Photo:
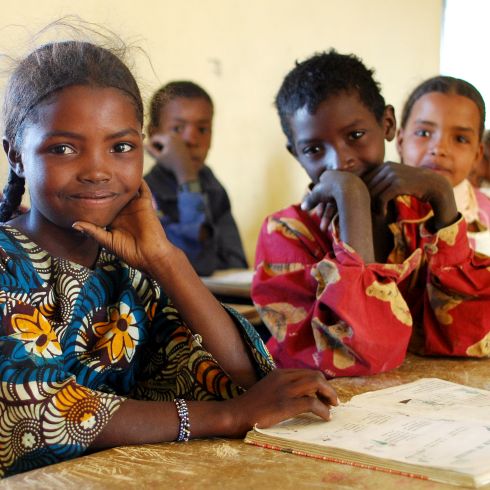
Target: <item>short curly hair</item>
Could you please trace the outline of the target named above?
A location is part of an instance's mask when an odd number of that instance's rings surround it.
[[[373,79],[374,70],[369,70],[358,57],[352,54],[340,54],[333,49],[327,52],[316,53],[311,57],[301,62],[296,62],[296,66],[286,75],[278,92],[275,101],[282,128],[289,142],[292,143],[292,132],[290,124],[290,120],[296,111],[305,107],[310,114],[314,114],[320,104],[329,97],[344,92],[357,92],[362,102],[374,115],[378,123],[382,121],[386,105],[380,89],[379,83]]]
[[[191,99],[200,98],[206,100],[213,109],[214,107],[213,102],[209,94],[200,86],[192,81],[183,80],[181,81],[172,81],[161,87],[154,93],[150,101],[148,115],[149,113],[149,120],[147,128],[148,133],[151,134],[152,130],[158,127],[159,125],[162,109],[168,102],[177,98],[186,98]]]

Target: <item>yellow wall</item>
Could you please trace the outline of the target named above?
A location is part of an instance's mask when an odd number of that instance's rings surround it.
[[[17,24],[28,28],[4,27],[0,31],[0,51],[21,56],[28,48],[29,31],[33,32],[62,15],[76,14],[88,21],[103,24],[129,41],[136,41],[148,54],[153,66],[142,56],[136,57],[136,70],[145,98],[159,85],[171,79],[192,79],[203,85],[214,98],[216,109],[214,140],[208,161],[228,190],[249,260],[253,260],[257,233],[264,216],[300,198],[307,183],[306,176],[284,148],[284,140],[273,106],[274,96],[283,77],[297,59],[302,59],[314,52],[334,47],[341,52],[353,52],[362,57],[368,66],[375,68],[387,101],[394,104],[398,111],[410,89],[421,80],[438,72],[439,62],[440,26],[443,0],[145,0],[141,1],[121,0],[21,0],[18,4],[2,9],[1,27]],[[396,159],[394,148],[390,145],[386,158]],[[6,162],[4,158],[0,174],[4,181]]]

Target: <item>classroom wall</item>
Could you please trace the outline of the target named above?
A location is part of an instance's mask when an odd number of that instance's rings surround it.
[[[216,113],[213,145],[207,161],[228,190],[249,260],[253,261],[256,238],[263,218],[269,213],[300,199],[308,182],[300,167],[287,152],[273,104],[274,97],[283,77],[297,59],[303,59],[314,52],[334,47],[341,52],[354,52],[363,58],[367,65],[375,68],[387,101],[394,104],[398,113],[409,90],[421,80],[439,71],[440,28],[443,0],[181,0],[144,0],[137,2],[126,0],[22,0],[17,6],[3,7],[0,25],[0,51],[9,55],[22,55],[29,47],[32,34],[49,22],[64,15],[76,14],[88,21],[104,25],[132,43],[139,45],[148,55],[134,54],[136,72],[146,100],[155,88],[171,79],[192,79],[203,85],[215,99]],[[6,160],[2,157],[0,177],[4,182],[7,170]],[[394,147],[389,145],[386,158],[397,159]]]

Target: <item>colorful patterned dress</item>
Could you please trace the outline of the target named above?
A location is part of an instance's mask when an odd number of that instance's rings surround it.
[[[432,215],[431,207],[409,196],[400,196],[395,201],[397,220],[390,225],[395,245],[386,263],[366,264],[352,248],[339,240],[336,219],[331,222],[327,232],[321,231],[317,214],[302,211],[299,206],[292,206],[266,218],[259,236],[256,255],[256,271],[252,287],[252,298],[272,336],[267,345],[278,367],[321,369],[328,377],[365,375],[382,372],[399,366],[403,360],[410,342],[412,350],[429,355],[471,356],[482,357],[490,354],[490,259],[470,249],[463,219],[431,235],[424,225]]]
[[[199,336],[193,336],[158,284],[102,249],[93,270],[50,255],[12,227],[4,226],[0,232],[0,477],[82,455],[126,397],[144,400],[172,400],[175,396],[191,400],[223,400],[240,394],[243,390],[233,384],[214,359],[201,345]],[[259,376],[264,375],[273,368],[271,359],[253,328],[244,320],[236,316],[236,323],[252,353]]]

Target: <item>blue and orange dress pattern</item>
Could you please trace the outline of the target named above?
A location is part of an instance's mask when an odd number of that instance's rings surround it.
[[[147,400],[172,400],[176,397],[192,400],[223,400],[240,394],[244,390],[234,384],[212,356],[202,347],[200,338],[192,334],[158,284],[105,250],[101,249],[95,268],[89,269],[61,258],[53,257],[12,227],[4,225],[0,233],[0,478],[9,475],[82,455],[126,397]],[[230,312],[249,347],[259,376],[263,376],[273,368],[272,360],[253,328],[244,319]]]

